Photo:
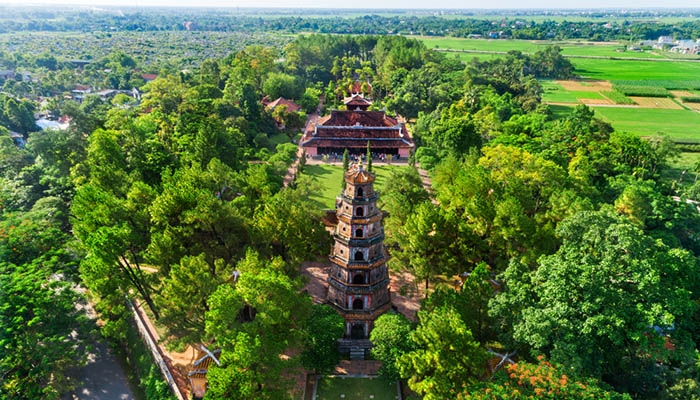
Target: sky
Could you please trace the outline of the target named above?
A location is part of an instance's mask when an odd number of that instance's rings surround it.
[[[110,5],[117,6],[169,6],[192,7],[272,7],[295,8],[372,8],[376,9],[389,8],[424,8],[435,9],[439,8],[468,9],[485,8],[489,9],[538,8],[616,8],[677,8],[700,7],[700,0],[551,0],[500,0],[496,2],[481,0],[93,0],[0,0],[0,4],[25,4],[29,3],[58,4],[70,4],[100,6]]]

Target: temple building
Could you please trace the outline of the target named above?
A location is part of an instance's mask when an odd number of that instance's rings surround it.
[[[383,213],[376,205],[378,196],[373,187],[376,175],[363,169],[362,165],[354,165],[344,176],[346,187],[339,197],[336,208],[337,224],[334,230],[334,242],[329,259],[331,263],[328,275],[328,294],[327,300],[343,317],[346,323],[345,340],[347,345],[364,355],[364,350],[370,347],[368,339],[375,319],[391,307],[391,298],[389,290],[389,277],[386,263],[388,259],[384,245],[384,234],[382,224]]]
[[[301,139],[301,143],[307,154],[314,156],[328,154],[342,154],[347,148],[350,154],[364,154],[369,140],[372,152],[395,155],[406,159],[415,146],[405,124],[392,117],[386,115],[385,111],[369,111],[371,101],[359,94],[355,94],[343,100],[347,110],[331,110],[331,114],[319,119],[312,130],[307,131]]]

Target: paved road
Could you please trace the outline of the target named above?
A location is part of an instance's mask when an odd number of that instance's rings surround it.
[[[136,399],[130,387],[125,373],[121,365],[102,340],[98,339],[92,342],[93,351],[88,354],[88,360],[85,366],[68,373],[79,382],[75,390],[64,395],[61,400],[132,400]],[[96,313],[90,302],[82,302],[75,305],[79,309],[84,309],[86,316],[96,322]],[[80,293],[85,293],[85,288],[78,286],[74,290]]]
[[[80,381],[78,388],[74,391],[63,396],[63,400],[132,400],[136,398],[130,388],[125,374],[117,360],[111,353],[103,342],[93,343],[94,350],[89,356],[88,365],[75,372],[74,377]]]

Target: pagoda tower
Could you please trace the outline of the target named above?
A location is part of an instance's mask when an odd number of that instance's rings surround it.
[[[360,163],[351,167],[344,175],[346,186],[336,201],[336,213],[338,222],[334,231],[334,244],[331,250],[330,259],[331,264],[328,277],[328,302],[337,309],[346,322],[345,339],[341,339],[341,349],[343,342],[356,349],[369,347],[369,334],[377,317],[391,308],[388,270],[386,265],[387,257],[383,241],[382,212],[376,205],[378,194],[374,190],[375,175],[364,169]]]

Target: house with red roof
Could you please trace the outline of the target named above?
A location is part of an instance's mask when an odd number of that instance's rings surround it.
[[[285,105],[287,107],[286,112],[298,112],[301,110],[301,106],[290,100],[285,99],[280,97],[273,101],[268,103],[265,105],[267,110],[272,111],[279,106]]]
[[[158,78],[158,75],[156,74],[141,74],[141,78],[148,82],[152,81]]]

